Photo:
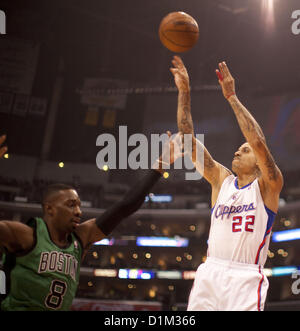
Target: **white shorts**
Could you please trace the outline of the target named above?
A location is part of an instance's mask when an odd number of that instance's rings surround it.
[[[257,265],[240,263],[208,257],[205,263],[201,264],[197,270],[194,282],[189,298],[187,310],[190,311],[219,311],[263,311],[269,284],[267,277],[263,274],[262,267]]]

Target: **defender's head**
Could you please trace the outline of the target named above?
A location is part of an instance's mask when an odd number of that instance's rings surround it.
[[[80,207],[81,203],[80,199],[75,189],[71,186],[63,184],[53,184],[48,186],[44,192],[42,200],[42,204],[44,216],[49,220],[54,223],[55,227],[62,231],[69,232],[73,232],[80,223],[80,218],[82,214]]]
[[[253,150],[250,145],[247,142],[242,145],[239,148],[235,153],[234,156],[232,163],[232,171],[237,174],[250,175],[256,174],[254,175],[259,176],[260,172],[255,154],[254,154]]]

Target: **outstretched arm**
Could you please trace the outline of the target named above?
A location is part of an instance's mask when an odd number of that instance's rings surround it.
[[[163,172],[163,165],[168,159],[170,164],[174,163],[176,159],[182,156],[182,153],[179,148],[173,148],[178,138],[179,134],[172,138],[170,132],[168,132],[169,139],[163,149],[162,155],[156,163],[155,169],[148,170],[145,176],[132,187],[121,200],[105,211],[101,216],[96,219],[92,219],[85,222],[78,226],[76,231],[82,241],[85,248],[86,248],[91,244],[102,239],[110,234],[118,225],[121,221],[132,214],[139,209],[145,200],[145,196],[149,193],[151,189],[160,178]],[[165,157],[168,152],[170,157]]]
[[[161,177],[161,173],[157,170],[151,170],[147,170],[147,174],[128,191],[124,197],[124,198],[114,204],[109,208],[100,216],[97,218],[89,220],[81,224],[77,227],[76,232],[79,236],[85,249],[95,242],[99,241],[106,237],[118,226],[120,222],[140,208],[144,201],[146,196],[154,185]]]
[[[222,184],[224,178],[231,174],[229,170],[214,160],[203,144],[195,138],[194,133],[193,122],[191,112],[191,105],[190,86],[188,73],[181,58],[175,55],[171,63],[175,66],[170,69],[174,77],[175,83],[178,89],[178,97],[177,120],[178,130],[183,134],[192,134],[192,153],[191,158],[196,168],[211,185],[218,187]],[[199,162],[196,157],[197,153],[201,153],[201,151],[204,151],[204,162]]]
[[[281,172],[276,164],[272,155],[268,148],[265,137],[261,128],[255,119],[237,97],[235,91],[235,81],[230,72],[225,62],[219,63],[219,70],[216,70],[223,93],[224,97],[227,99],[233,110],[241,130],[245,138],[253,150],[257,159],[258,165],[262,175],[259,181],[264,192],[269,193],[273,193],[278,197],[283,185],[283,178]]]

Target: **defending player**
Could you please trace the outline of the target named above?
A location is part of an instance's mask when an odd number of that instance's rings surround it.
[[[143,203],[146,195],[161,176],[163,162],[173,163],[177,158],[183,156],[180,150],[174,146],[181,138],[177,135],[164,144],[163,153],[157,163],[157,168],[148,170],[146,176],[132,187],[121,201],[116,203],[97,219],[91,219],[81,223],[80,199],[75,189],[70,186],[59,184],[49,186],[44,195],[42,203],[43,211],[43,218],[33,218],[26,224],[13,221],[0,221],[0,247],[6,251],[4,266],[10,277],[9,291],[1,306],[2,310],[69,310],[76,292],[80,271],[80,263],[86,252],[93,243],[99,241],[110,234],[120,221],[136,211]],[[172,133],[168,132],[169,138]]]
[[[283,184],[283,177],[272,156],[267,146],[266,140],[260,127],[248,110],[241,103],[235,93],[235,82],[226,64],[222,62],[216,71],[225,99],[230,103],[246,141],[235,153],[232,163],[232,172],[213,159],[209,152],[197,139],[193,138],[193,152],[192,159],[197,169],[211,185],[212,190],[211,199],[211,223],[206,262],[199,266],[190,295],[188,305],[188,310],[263,310],[268,288],[268,280],[263,274],[262,270],[267,257],[271,229],[278,209],[279,197]],[[189,77],[186,69],[181,59],[175,56],[172,62],[174,66],[171,70],[174,76],[179,93],[177,118],[179,131],[186,134],[194,134],[191,112],[191,107]],[[204,165],[197,162],[194,152],[204,149]]]

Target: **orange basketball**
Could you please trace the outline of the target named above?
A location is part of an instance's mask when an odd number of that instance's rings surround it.
[[[199,35],[199,30],[198,25],[195,19],[189,15],[183,12],[172,12],[165,16],[162,20],[159,27],[159,36],[162,43],[166,48],[173,52],[178,53],[184,52],[190,50],[196,43],[198,39]]]

